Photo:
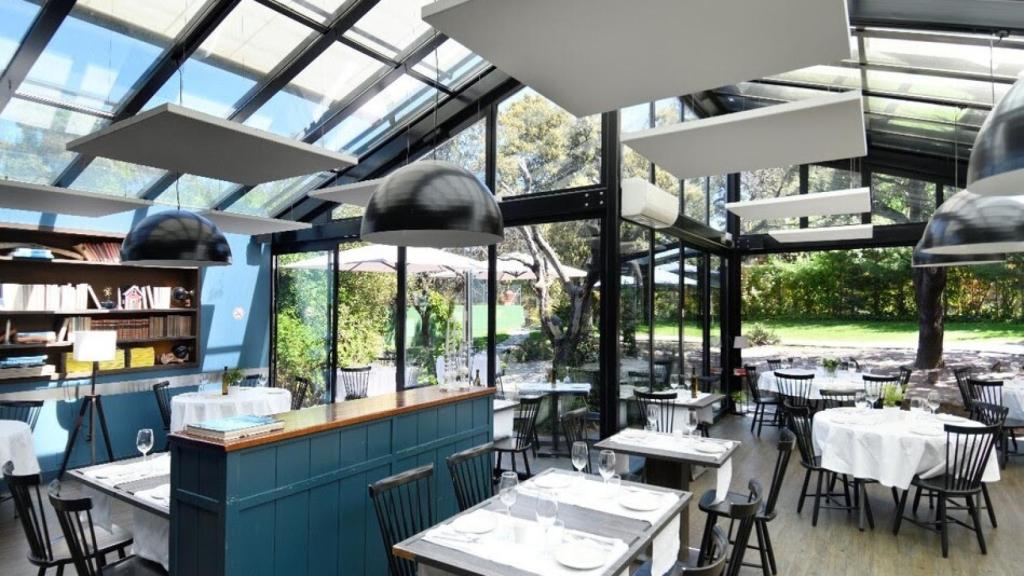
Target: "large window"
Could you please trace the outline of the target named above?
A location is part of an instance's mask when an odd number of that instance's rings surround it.
[[[808,165],[808,193],[830,192],[861,187],[861,173],[848,169],[839,169],[816,165]],[[808,218],[808,227],[818,227],[860,224],[861,220],[861,214],[839,214],[841,215],[813,216]]]
[[[601,140],[600,117],[596,115],[578,119],[527,87],[506,100],[499,106],[498,119],[497,194],[501,197],[536,193],[595,184],[600,181],[601,159]]]
[[[800,194],[800,175],[798,166],[766,169],[741,173],[741,201],[777,198],[791,195]],[[799,220],[790,218],[777,220],[742,220],[742,233],[763,233],[773,229],[793,228],[799,225]]]
[[[871,180],[872,202],[872,223],[877,224],[895,224],[927,221],[934,212],[936,197],[936,184],[910,178],[873,172]]]
[[[276,262],[275,309],[275,384],[287,388],[293,393],[293,403],[308,406],[330,401],[329,387],[330,349],[332,338],[331,311],[331,293],[333,281],[333,253],[328,251],[279,255]]]

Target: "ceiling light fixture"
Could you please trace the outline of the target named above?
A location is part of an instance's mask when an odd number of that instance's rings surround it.
[[[930,220],[916,250],[935,255],[973,255],[1024,252],[1024,196],[981,196],[965,190],[954,195],[940,206]]]
[[[970,157],[967,176],[967,187],[974,193],[986,196],[999,195],[1024,195],[1024,73],[1013,85],[1004,97],[997,104],[995,94],[994,55],[995,37],[990,42],[990,68],[992,103],[993,108],[978,131]],[[1006,31],[996,33],[1000,42],[1010,34]]]

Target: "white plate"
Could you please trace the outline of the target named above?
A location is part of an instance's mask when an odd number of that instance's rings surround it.
[[[699,442],[694,445],[695,450],[702,453],[711,454],[720,454],[725,453],[728,449],[727,447],[721,444],[709,442]]]
[[[625,508],[636,511],[647,512],[656,510],[663,505],[661,498],[651,492],[643,491],[628,491],[619,499],[619,503]]]
[[[551,473],[536,477],[533,482],[537,487],[545,489],[559,489],[564,488],[570,485],[572,481],[572,477],[568,475],[557,473]]]
[[[923,436],[932,437],[936,437],[944,435],[944,430],[940,428],[928,426],[913,426],[910,431],[915,434]]]
[[[571,543],[565,543],[558,548],[555,555],[556,560],[561,564],[567,567],[578,570],[592,570],[602,567],[606,562],[608,553],[606,550],[594,545],[590,545],[583,542],[575,542]]]
[[[457,532],[465,534],[484,534],[493,531],[497,525],[497,517],[493,514],[482,514],[474,513],[457,518],[451,525],[453,529]]]

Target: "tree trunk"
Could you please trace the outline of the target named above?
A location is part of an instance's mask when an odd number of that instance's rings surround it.
[[[929,369],[941,367],[943,357],[944,313],[942,297],[947,281],[947,270],[944,266],[932,268],[917,268],[913,270],[913,281],[918,308],[919,324],[919,340],[915,366],[919,369]]]

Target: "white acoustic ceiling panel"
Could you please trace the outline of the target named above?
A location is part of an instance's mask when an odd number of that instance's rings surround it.
[[[865,156],[867,151],[861,91],[857,90],[829,95],[624,134],[622,138],[623,143],[680,179],[717,175],[768,168]]]
[[[204,217],[210,220],[223,232],[251,235],[257,235],[299,230],[311,228],[313,224],[281,219],[267,218],[243,214],[212,210],[206,210],[199,213]]]
[[[423,20],[575,115],[580,117],[644,102],[691,93],[818,64],[823,64],[850,58],[849,25],[845,0],[647,0],[631,2],[620,0],[440,0],[422,7]]]
[[[832,241],[863,239],[870,239],[873,235],[873,225],[869,224],[858,225],[812,228],[768,231],[769,235],[779,242],[784,243]]]
[[[355,205],[365,207],[367,206],[372,195],[383,181],[385,178],[380,178],[351,183],[312,191],[307,195],[312,198],[344,204]]]
[[[66,150],[92,156],[97,156],[164,169],[172,172],[192,174],[250,185],[356,165],[357,160],[353,157],[172,104],[165,104],[69,142]]]
[[[855,214],[871,211],[870,189],[866,187],[854,189],[786,196],[780,197],[727,203],[725,208],[745,220],[763,220],[844,214]]]
[[[128,197],[121,197],[9,180],[0,180],[0,208],[5,208],[90,217],[98,217],[150,207],[154,202]]]

